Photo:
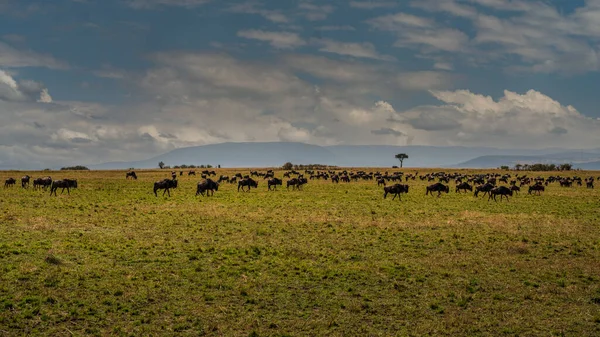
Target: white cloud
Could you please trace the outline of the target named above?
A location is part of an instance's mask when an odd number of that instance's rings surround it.
[[[268,20],[275,23],[287,23],[290,21],[288,17],[280,11],[276,10],[268,10],[260,7],[259,4],[251,2],[242,2],[244,3],[233,4],[228,10],[233,13],[254,14],[262,16]]]
[[[14,48],[5,43],[0,42],[0,67],[8,68],[25,67],[44,67],[54,69],[68,69],[68,64],[58,60],[51,56],[37,53],[32,51],[20,50]]]
[[[334,11],[334,7],[330,5],[316,5],[313,1],[309,0],[302,0],[299,5],[300,10],[302,15],[308,20],[313,21],[317,21],[326,19],[328,15]]]
[[[274,48],[281,49],[292,49],[303,46],[307,43],[297,34],[289,32],[273,32],[258,30],[242,30],[237,33],[238,36],[250,39],[254,39],[269,42]]]
[[[18,82],[7,72],[0,69],[0,100],[21,102],[28,101],[33,101],[37,100],[41,102],[48,103],[52,101],[52,99],[47,90],[42,83],[29,80],[23,80]]]
[[[161,6],[177,6],[187,8],[192,8],[200,6],[210,2],[210,0],[126,0],[127,4],[131,7],[137,9],[149,9]]]
[[[359,43],[353,42],[342,42],[329,39],[317,39],[313,41],[320,46],[319,51],[351,56],[359,58],[367,58],[388,61],[395,61],[394,57],[387,55],[382,55],[377,52],[373,44],[368,42]]]
[[[397,3],[392,1],[380,0],[364,0],[362,1],[351,1],[349,2],[350,6],[351,7],[363,9],[370,9],[387,8],[391,8],[397,6]]]

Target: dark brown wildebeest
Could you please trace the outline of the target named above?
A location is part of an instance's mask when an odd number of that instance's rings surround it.
[[[172,180],[175,180],[177,176],[176,171],[172,171],[171,174]]]
[[[22,188],[27,188],[29,186],[30,180],[30,176],[28,175],[26,175],[21,178],[21,184]]]
[[[242,191],[244,191],[244,187],[248,187],[248,190],[245,192],[249,192],[251,188],[252,187],[257,188],[258,186],[258,182],[249,177],[242,179],[238,182],[238,193],[241,187]]]
[[[379,186],[383,185],[385,188],[386,184],[385,179],[383,178],[381,178],[377,180],[377,182],[378,186]]]
[[[196,174],[194,170],[190,170],[188,173],[188,176],[194,175],[195,177]]]
[[[438,196],[439,198],[442,192],[449,193],[449,186],[445,185],[441,183],[436,183],[426,187],[426,195],[430,194],[433,195],[433,192],[438,192]]]
[[[137,176],[135,171],[130,171],[126,173],[126,179],[132,178],[131,179],[137,180]]]
[[[163,195],[166,193],[170,196],[170,189],[173,188],[177,188],[178,184],[178,183],[176,179],[163,179],[163,180],[155,182],[153,188],[154,195],[157,196],[157,191],[164,188]]]
[[[332,183],[339,183],[339,176],[337,175],[332,175],[331,178]]]
[[[408,185],[399,184],[395,184],[390,186],[384,187],[384,200],[387,196],[387,194],[393,194],[394,196],[392,200],[393,200],[398,196],[400,201],[401,199],[401,194],[404,193],[408,193],[409,189]]]
[[[477,197],[480,192],[483,192],[483,196],[484,196],[490,192],[495,186],[489,183],[486,183],[486,184],[478,186],[475,187],[475,191],[474,196]]]
[[[216,182],[209,178],[198,183],[197,187],[196,196],[201,193],[204,197],[204,193],[206,192],[206,196],[210,196],[214,195],[214,191],[218,191],[219,183]]]
[[[458,183],[460,184],[456,185],[455,192],[458,193],[462,190],[463,191],[466,193],[468,189],[468,191],[472,191],[473,189],[471,185],[466,182],[462,182],[464,183]]]
[[[528,190],[528,194],[532,194],[532,192],[534,192],[533,194],[541,195],[541,191],[545,191],[545,187],[544,186],[539,184],[535,184],[535,185],[530,186]]]
[[[225,182],[229,181],[229,176],[221,175],[218,180],[217,182],[222,183],[220,182],[227,181]]]
[[[271,190],[271,186],[273,186],[273,190],[276,190],[276,186],[279,185],[281,186],[282,184],[282,180],[277,178],[273,178],[268,180],[268,190]]]
[[[230,185],[231,184],[235,184],[237,182],[237,178],[239,178],[235,176],[233,177],[229,180]]]
[[[503,197],[506,197],[507,202],[509,199],[508,197],[513,195],[513,191],[509,188],[505,186],[500,186],[491,190],[489,193],[488,201],[493,198],[494,201],[497,201],[496,196],[499,195],[501,196],[501,202]]]
[[[15,179],[11,177],[11,178],[6,179],[5,182],[4,187],[7,188],[5,187],[10,187],[16,184],[16,180]]]
[[[286,187],[288,190],[290,186],[292,186],[292,190],[296,189],[299,190],[301,189],[301,186],[307,183],[307,179],[305,178],[300,177],[298,178],[293,178],[287,181],[286,183]]]
[[[62,194],[63,194],[65,189],[67,189],[68,194],[70,195],[70,189],[72,188],[76,188],[78,187],[76,179],[63,179],[61,180],[56,180],[51,183],[51,190],[50,195],[55,194],[53,195],[58,196],[56,192],[58,188],[62,188],[61,193]]]
[[[34,179],[33,184],[34,189],[41,188],[42,188],[45,190],[49,187],[50,187],[52,183],[52,179],[50,176],[46,176],[46,177]]]
[[[521,192],[519,191],[521,190],[519,186],[513,185],[510,186],[511,191],[513,191],[513,193]]]

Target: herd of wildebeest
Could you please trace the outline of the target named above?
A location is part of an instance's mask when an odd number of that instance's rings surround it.
[[[463,193],[474,192],[474,196],[488,195],[488,200],[497,200],[497,196],[508,201],[509,197],[521,191],[521,187],[526,187],[529,194],[540,195],[549,184],[556,183],[563,187],[583,186],[584,182],[587,188],[594,188],[595,177],[590,176],[584,179],[577,176],[552,175],[546,178],[539,176],[530,178],[527,173],[505,174],[495,173],[471,174],[436,172],[421,175],[417,172],[413,173],[393,172],[381,172],[318,170],[306,170],[302,173],[295,170],[290,170],[283,173],[283,178],[287,178],[286,189],[299,190],[310,180],[325,180],[334,183],[349,183],[353,181],[376,181],[377,186],[383,186],[384,198],[388,195],[393,195],[392,201],[397,197],[401,200],[401,195],[409,192],[409,181],[419,179],[433,184],[426,186],[426,195],[434,195],[437,191],[437,197],[450,191],[450,182],[455,182],[455,193]],[[231,177],[222,175],[216,180],[216,171],[203,170],[201,174],[202,180],[197,184],[196,195],[211,196],[219,189],[220,183],[237,184],[237,190],[249,192],[253,188],[257,188],[259,179],[267,180],[268,191],[276,190],[277,186],[283,186],[283,179],[276,178],[273,169],[265,172],[251,171],[246,175],[237,173]],[[50,176],[33,179],[33,189],[50,189],[50,195],[57,195],[56,191],[60,188],[62,194],[66,188],[68,195],[71,188],[77,188],[77,179],[71,179],[53,180]],[[172,171],[170,179],[164,179],[153,183],[153,191],[156,197],[158,191],[162,190],[170,196],[170,190],[178,187],[177,172]],[[28,188],[31,180],[31,176],[27,175],[21,178],[21,188]],[[17,180],[9,177],[5,182],[5,188],[16,185]],[[135,171],[128,171],[125,178],[137,180],[137,175]],[[186,172],[188,176],[195,176],[197,172],[193,171]],[[185,172],[179,171],[180,177]]]

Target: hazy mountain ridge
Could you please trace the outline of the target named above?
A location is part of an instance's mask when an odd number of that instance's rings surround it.
[[[600,164],[595,166],[594,161],[600,163],[600,149],[576,150],[556,149],[558,148],[536,150],[528,149],[502,149],[483,147],[467,147],[453,146],[447,147],[425,146],[352,145],[321,146],[290,142],[274,142],[260,143],[225,143],[177,149],[145,160],[126,162],[113,162],[88,166],[94,169],[156,168],[161,160],[167,165],[207,165],[227,167],[278,167],[289,161],[295,164],[318,164],[335,165],[343,167],[389,167],[400,164],[393,156],[398,153],[406,153],[410,157],[404,161],[404,167],[441,167],[464,168],[493,168],[505,165],[512,166],[517,163],[573,163],[576,168],[580,164],[589,167],[600,167]]]

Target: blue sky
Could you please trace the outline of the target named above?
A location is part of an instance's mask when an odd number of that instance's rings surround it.
[[[44,1],[0,0],[0,167],[49,166],[63,161],[85,163],[143,158],[178,147],[233,141],[298,141],[322,145],[337,144],[437,145],[490,146],[509,148],[587,148],[599,145],[600,129],[597,88],[600,81],[600,0],[560,0],[550,1],[502,0],[334,1],[314,0],[264,1],[156,0],[70,0]]]

